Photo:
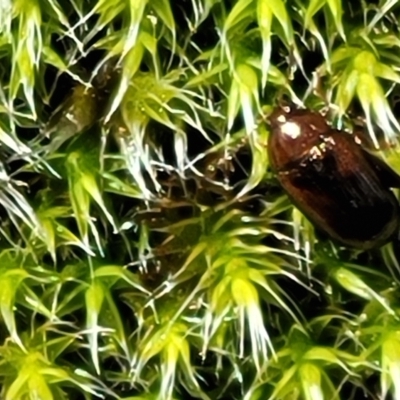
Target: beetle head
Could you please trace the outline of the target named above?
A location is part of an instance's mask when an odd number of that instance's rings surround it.
[[[315,146],[320,142],[322,137],[328,135],[331,128],[325,119],[321,114],[304,109],[300,109],[289,105],[284,105],[273,110],[267,120],[270,126],[269,151],[271,164],[274,168],[279,169],[283,168],[287,164],[301,159]]]

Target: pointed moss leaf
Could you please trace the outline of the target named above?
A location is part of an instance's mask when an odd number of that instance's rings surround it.
[[[399,48],[400,46],[400,38],[392,33],[391,32],[387,32],[374,38],[374,42],[375,44],[390,48]]]
[[[239,192],[238,197],[242,196],[257,186],[261,182],[264,177],[268,167],[268,154],[266,150],[266,146],[267,138],[268,133],[264,126],[258,127],[258,135],[251,135],[250,140],[251,149],[252,153],[252,165],[250,175],[243,189]]]
[[[385,94],[381,86],[377,83],[380,95],[372,98],[372,106],[373,114],[380,127],[383,129],[386,141],[387,144],[392,145],[397,143],[398,138],[398,134],[400,131],[400,125],[396,117],[394,116]]]
[[[118,89],[116,93],[113,98],[109,111],[105,118],[106,123],[117,109],[120,105],[128,89],[130,82],[132,78],[138,70],[143,57],[144,51],[143,44],[139,43],[135,46],[125,55],[123,63],[121,79]]]
[[[231,277],[227,276],[222,279],[217,283],[213,286],[210,302],[210,306],[213,311],[216,315],[214,315],[218,318],[223,315],[225,308],[229,306],[232,301],[231,292],[228,290],[231,283]]]
[[[336,95],[335,102],[338,106],[341,114],[344,114],[354,97],[359,81],[359,73],[356,69],[351,69],[345,71],[341,79],[336,91]]]
[[[371,20],[368,26],[368,30],[372,30],[379,21],[387,15],[389,14],[391,8],[398,4],[396,0],[386,0],[379,3],[379,7],[376,11],[375,15],[374,16]]]
[[[400,394],[400,371],[399,367],[400,359],[400,330],[393,330],[385,333],[381,349],[381,365],[382,371],[381,376],[382,396],[385,397],[390,388],[394,387],[394,398],[399,398],[396,396]]]
[[[12,12],[12,0],[4,0],[0,2],[0,32],[3,32],[5,36],[9,34],[11,30]]]
[[[48,218],[44,218],[40,216],[38,216],[40,222],[42,227],[43,233],[43,239],[46,246],[54,262],[56,260],[56,256],[55,252],[56,246],[56,239],[55,228],[54,224],[52,220]]]
[[[264,0],[270,8],[274,16],[279,22],[284,32],[285,36],[285,41],[288,46],[294,45],[294,37],[292,23],[287,11],[285,4],[282,0]]]
[[[49,309],[45,303],[42,300],[33,290],[33,289],[24,282],[22,285],[22,288],[24,292],[24,297],[23,302],[24,306],[29,308],[35,312],[41,314],[47,318],[51,321],[57,321],[59,318],[55,315],[53,310]]]
[[[87,192],[82,185],[75,171],[71,167],[69,175],[69,194],[72,206],[78,226],[81,237],[85,247],[89,247],[89,239],[88,235],[89,231],[90,207],[90,199]]]
[[[137,43],[140,30],[139,31],[140,24],[144,15],[145,8],[149,0],[128,0],[129,23],[129,27],[127,35],[124,39],[124,46],[122,54],[122,57],[125,57],[125,55],[135,49]]]
[[[179,349],[179,359],[180,363],[179,365],[182,373],[185,377],[186,382],[190,385],[190,392],[196,394],[200,397],[207,399],[208,397],[204,395],[196,379],[197,372],[192,364],[191,357],[191,347],[189,342],[185,338],[186,332],[184,331],[179,333],[181,334],[175,342],[175,346]]]
[[[13,65],[10,83],[10,104],[17,98],[18,92],[22,84],[24,93],[31,110],[32,115],[35,116],[35,106],[33,97],[34,75],[34,69],[33,60],[31,59],[27,49],[24,44],[21,43],[16,52],[16,59]]]
[[[262,80],[261,84],[264,89],[267,81],[267,80],[270,63],[271,52],[272,48],[271,43],[271,29],[273,17],[273,14],[266,0],[257,0],[257,18],[262,40],[263,45],[263,49],[261,61]]]
[[[352,272],[347,269],[343,268],[339,268],[335,273],[335,277],[339,284],[343,286],[348,291],[355,294],[360,297],[367,300],[376,300],[390,315],[394,315],[395,313],[388,303],[386,299],[375,291],[374,291],[372,287],[368,285],[358,276]]]
[[[176,125],[172,122],[169,116],[161,106],[157,106],[156,104],[152,104],[149,102],[143,102],[142,106],[144,111],[149,118],[158,122],[163,125],[167,126],[168,127],[173,131],[177,130],[177,129]]]
[[[165,346],[163,350],[163,360],[165,363],[165,370],[162,379],[161,388],[163,393],[167,393],[172,394],[174,384],[178,361],[180,357],[180,353],[181,349],[185,351],[188,346],[184,339],[180,336],[173,333],[169,334],[169,339]]]
[[[80,233],[82,237],[82,241],[84,245],[84,248],[89,248],[89,221],[90,217],[89,212],[90,204],[89,197],[80,185],[75,185],[71,199],[73,205],[75,217],[77,221]]]
[[[279,87],[281,87],[285,88],[290,95],[291,99],[297,104],[301,105],[303,103],[302,102],[297,96],[293,89],[292,90],[291,84],[285,74],[282,73],[278,68],[271,64],[268,73],[268,80],[273,84]]]
[[[26,99],[29,105],[32,114],[34,118],[36,117],[35,102],[33,91],[35,80],[35,73],[38,66],[40,55],[42,51],[42,46],[41,23],[42,25],[41,11],[36,0],[33,0],[28,4],[20,0],[16,0],[14,4],[14,11],[19,17],[19,22],[18,33],[19,37],[15,44],[16,48],[15,59],[13,65],[10,88],[11,101],[15,100],[20,85],[22,85]]]
[[[236,78],[232,81],[231,88],[228,99],[228,130],[232,127],[235,116],[241,107],[246,128],[248,133],[252,131],[255,127],[255,121],[253,113],[253,106],[255,102],[258,106],[258,80],[257,75],[251,66],[244,64],[239,64],[236,68],[234,77]]]
[[[360,48],[347,46],[341,46],[331,54],[331,61],[332,65],[345,63],[347,64],[349,59],[354,59],[360,52]]]
[[[67,71],[67,68],[68,69],[66,64],[62,59],[50,46],[46,45],[43,48],[43,58],[45,62],[55,67],[61,71]]]
[[[161,20],[167,27],[170,31],[173,37],[173,43],[172,47],[175,48],[176,33],[175,20],[174,16],[172,12],[170,2],[166,0],[151,0],[150,4],[155,13],[159,16]]]
[[[243,319],[246,318],[250,333],[253,361],[258,371],[260,372],[263,364],[267,358],[267,346],[274,352],[274,348],[267,332],[264,326],[259,300],[258,292],[255,286],[250,280],[241,278],[234,278],[232,281],[230,290],[233,298],[241,313],[244,313],[240,317],[240,324],[243,325]],[[241,331],[244,331],[245,327],[241,326]]]
[[[6,183],[3,182],[3,186],[0,191],[0,200],[2,205],[7,212],[11,220],[16,224],[15,216],[17,217],[33,231],[37,236],[42,237],[42,231],[39,222],[35,213],[23,194],[17,189],[15,183],[9,180],[8,176],[2,176]],[[0,176],[2,166],[0,162]],[[20,228],[17,223],[16,227]],[[1,182],[1,175],[0,180]]]
[[[196,75],[185,82],[185,88],[191,89],[193,88],[200,87],[203,85],[207,85],[218,82],[220,78],[220,74],[228,69],[228,63],[218,63],[218,64],[209,69],[204,71],[200,71],[196,72]]]
[[[126,356],[129,356],[129,346],[120,312],[110,292],[108,290],[105,294],[104,309],[99,317],[102,325],[111,328],[111,330],[108,334],[114,340],[116,344],[122,348]]]
[[[129,182],[125,182],[113,175],[105,172],[101,175],[104,181],[104,190],[108,192],[114,193],[120,195],[139,199],[143,199],[143,194],[137,186]]]
[[[59,379],[63,381],[65,380],[69,380],[69,375],[67,372],[60,368],[42,367],[40,370],[41,374],[44,375],[45,375],[50,378],[54,378]]]
[[[271,8],[269,6],[268,2],[264,0],[258,0],[257,3],[257,18],[258,24],[262,34],[265,33],[267,38],[269,38],[271,31],[271,27],[273,15]]]
[[[105,1],[100,0],[99,2],[95,3],[95,8],[98,8],[97,13],[99,17],[96,26],[99,31],[105,26],[110,23],[114,20],[117,19],[119,14],[124,10],[126,6],[126,2],[122,1],[109,1],[105,0]]]
[[[316,365],[309,363],[302,363],[300,366],[298,371],[299,379],[301,383],[305,400],[323,400],[324,396],[323,391],[321,385],[321,374],[320,370]]]
[[[275,400],[285,398],[287,394],[291,393],[292,391],[297,392],[296,387],[299,383],[297,373],[296,375],[297,369],[297,365],[293,365],[284,369],[282,377],[274,386],[274,390],[270,396],[268,400]]]
[[[228,132],[232,129],[234,121],[239,111],[240,107],[240,84],[237,80],[233,79],[231,85],[228,97],[227,123]]]
[[[92,359],[95,368],[97,373],[100,374],[99,349],[98,336],[101,330],[98,324],[99,315],[102,308],[105,295],[105,289],[101,283],[96,280],[91,283],[85,294],[86,320],[86,327],[88,334],[89,346]]]
[[[20,141],[17,137],[12,134],[12,132],[9,133],[5,132],[0,126],[0,141],[5,145],[11,149],[13,151],[18,154],[28,154],[31,152],[30,148]]]
[[[313,20],[310,20],[308,24],[308,30],[309,30],[311,34],[315,36],[319,44],[325,60],[326,71],[327,70],[329,74],[331,70],[331,52],[328,48],[328,45],[321,31],[314,22]],[[321,1],[317,0],[318,4]]]
[[[50,46],[44,45],[43,48],[43,61],[48,64],[53,66],[59,70],[66,73],[72,77],[76,82],[78,82],[83,85],[87,84],[82,80],[80,76],[74,73],[69,69],[67,64],[65,62]]]
[[[264,280],[264,282],[260,280],[256,281],[270,296],[270,298],[274,300],[279,307],[280,307],[288,313],[294,321],[299,322],[299,320],[289,303],[280,295],[280,291],[278,286],[273,284],[273,281]]]
[[[306,29],[309,29],[312,19],[317,12],[325,5],[326,1],[327,0],[310,0],[310,1],[306,10],[304,18],[304,24]]]
[[[103,200],[103,196],[99,188],[95,178],[92,174],[82,171],[81,181],[80,181],[83,187],[94,201],[96,202],[103,212],[105,216],[113,228],[115,234],[118,230],[113,217],[107,208]]]
[[[329,7],[333,17],[335,25],[339,33],[343,40],[346,40],[346,36],[343,28],[342,19],[343,10],[342,9],[342,0],[326,0],[327,3]]]
[[[69,24],[68,19],[64,13],[61,7],[57,2],[56,0],[48,0],[48,3],[53,10],[54,12],[57,16],[58,20],[64,27],[68,28],[70,27]],[[71,34],[71,38],[72,36],[75,41],[77,40],[76,36],[72,33]]]
[[[122,279],[130,285],[143,292],[149,293],[140,283],[140,278],[136,275],[127,270],[120,266],[107,265],[109,266],[104,266],[97,269],[93,275],[97,278],[109,278],[111,277],[117,280]]]
[[[382,63],[377,63],[376,67],[375,68],[375,76],[384,79],[400,84],[400,75],[394,71],[391,67]]]
[[[13,339],[18,345],[23,346],[16,329],[14,309],[15,299],[16,293],[20,286],[21,282],[29,276],[27,272],[21,269],[8,270],[3,276],[2,274],[2,279],[0,287],[0,307],[1,313],[8,330],[10,334]]]
[[[390,108],[384,92],[381,86],[374,76],[367,73],[360,74],[359,82],[357,86],[357,94],[366,116],[368,131],[374,144],[377,149],[380,147],[373,128],[372,119],[373,116],[375,120],[382,129],[385,135],[386,142],[389,144],[395,143],[397,135],[400,129],[400,125],[394,116]]]
[[[367,300],[372,300],[373,298],[370,287],[365,284],[363,280],[349,270],[343,268],[339,268],[335,273],[335,277],[339,284],[351,292]]]
[[[147,338],[141,343],[140,348],[140,357],[144,365],[153,357],[160,354],[164,349],[164,348],[168,343],[170,339],[171,331],[173,327],[167,326],[165,327],[158,327],[157,330],[153,330]]]
[[[253,0],[238,0],[234,5],[232,9],[228,15],[225,20],[224,29],[225,32],[229,31],[229,30],[234,28],[235,26],[239,24],[250,15],[253,13],[253,8],[252,6]]]
[[[335,353],[335,351],[329,348],[315,346],[309,349],[304,356],[304,360],[313,361],[320,361],[325,362],[329,364],[336,364],[342,367],[343,369],[348,370],[347,366],[341,361]]]
[[[68,228],[61,224],[57,222],[55,222],[55,227],[57,234],[57,236],[62,244],[66,246],[70,245],[79,247],[89,255],[91,256],[95,256],[95,254],[91,249],[88,244],[83,241],[79,238],[70,230]]]
[[[148,52],[152,55],[153,59],[153,64],[156,71],[156,76],[159,77],[160,73],[158,69],[157,52],[157,39],[152,35],[144,31],[140,34],[140,41],[141,43]]]

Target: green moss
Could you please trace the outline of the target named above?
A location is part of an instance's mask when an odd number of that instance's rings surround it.
[[[313,227],[290,203],[268,168],[266,114],[284,98],[317,110],[324,108],[333,125],[363,128],[362,139],[370,148],[378,147],[395,170],[399,164],[397,112],[400,56],[396,2],[287,0],[101,1],[7,0],[0,3],[0,338],[0,397],[9,400],[42,399],[260,399],[348,399],[384,397],[387,393],[399,400],[399,268],[397,243],[367,253],[341,248],[316,234]]]

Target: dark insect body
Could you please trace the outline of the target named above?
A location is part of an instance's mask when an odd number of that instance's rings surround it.
[[[400,177],[380,159],[370,153],[358,144],[353,135],[332,128],[322,115],[308,110],[289,107],[278,107],[269,117],[271,132],[268,145],[270,164],[281,185],[297,208],[319,229],[327,233],[331,238],[348,246],[363,249],[369,249],[381,246],[391,240],[398,231],[400,215],[398,201],[390,188],[400,187]]]

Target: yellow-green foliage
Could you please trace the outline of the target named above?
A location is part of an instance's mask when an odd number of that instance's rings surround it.
[[[270,172],[266,147],[269,132],[264,116],[285,97],[298,105],[324,111],[334,126],[361,129],[370,148],[380,148],[391,166],[400,172],[398,105],[400,74],[398,1],[273,0],[0,0],[0,397],[7,400],[120,399],[239,399],[254,400],[391,398],[400,400],[400,334],[398,242],[367,253],[339,247],[316,233],[313,227],[285,196]]]

